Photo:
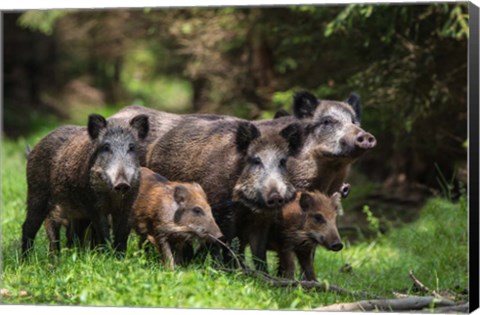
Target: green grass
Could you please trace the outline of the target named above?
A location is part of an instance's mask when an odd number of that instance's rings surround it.
[[[137,237],[132,233],[126,257],[121,261],[110,254],[63,249],[58,260],[47,257],[47,237],[43,228],[38,233],[35,244],[35,251],[30,260],[20,264],[19,257],[21,226],[25,217],[26,182],[24,149],[27,142],[32,146],[49,130],[42,130],[41,132],[15,142],[4,138],[2,144],[2,204],[1,227],[3,266],[0,288],[7,289],[11,295],[4,296],[1,303],[8,304],[100,305],[117,306],[143,306],[205,308],[266,309],[291,309],[304,310],[332,303],[356,300],[354,296],[306,291],[298,288],[292,289],[273,288],[259,280],[236,274],[230,274],[216,270],[208,262],[168,271],[152,257],[147,257],[136,248]],[[397,229],[372,241],[349,244],[337,254],[318,248],[315,263],[319,280],[340,286],[354,292],[361,291],[392,298],[394,292],[411,293],[412,282],[408,275],[410,269],[426,286],[439,291],[458,287],[462,289],[468,287],[467,211],[464,199],[455,204],[442,199],[431,199],[423,208],[417,221]],[[346,264],[352,265],[352,271],[346,273],[339,270]],[[275,256],[269,255],[270,270],[274,268]]]

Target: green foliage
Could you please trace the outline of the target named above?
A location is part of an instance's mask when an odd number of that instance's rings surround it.
[[[291,89],[289,90],[283,91],[279,91],[274,93],[272,98],[272,102],[275,106],[275,108],[280,109],[282,108],[288,111],[288,112],[292,112],[293,108],[292,109],[293,101],[293,96],[296,91],[296,89]]]
[[[25,12],[21,15],[18,21],[19,25],[25,28],[28,28],[35,31],[38,31],[46,35],[50,35],[54,32],[55,23],[62,17],[73,11],[65,10],[33,10]]]
[[[363,10],[355,10],[358,8],[362,9],[366,7],[371,9],[374,8],[370,5],[365,6],[365,5],[350,4],[343,9],[338,15],[335,19],[328,23],[325,28],[324,35],[328,37],[337,32],[344,32],[348,29],[352,27],[352,16],[356,12],[360,13],[365,11]]]
[[[148,43],[139,44],[137,49],[131,51],[125,57],[121,81],[126,90],[131,96],[135,104],[147,106],[161,110],[176,112],[182,112],[191,111],[191,101],[192,95],[191,86],[188,81],[182,79],[177,77],[170,77],[159,74],[156,70],[158,63],[158,58],[163,58],[168,54],[162,48],[154,45],[149,46]]]
[[[362,209],[362,211],[366,216],[367,221],[370,229],[375,233],[377,237],[380,237],[381,236],[380,227],[380,222],[378,218],[373,214],[368,205],[364,205]]]
[[[469,38],[468,13],[467,5],[457,4],[450,10],[449,19],[445,23],[439,33],[442,37],[451,37],[459,40],[463,38]],[[444,11],[448,12],[448,8]]]
[[[445,176],[437,164],[435,162],[435,168],[438,175],[436,179],[439,185],[440,188],[441,186],[442,195],[444,198],[450,201],[452,200],[452,193],[454,188],[455,172],[452,176],[450,180],[446,180]]]
[[[396,11],[392,16],[396,19],[412,22],[411,28],[418,32],[421,23],[436,14],[441,14],[447,17],[437,32],[441,37],[450,37],[460,40],[468,37],[469,30],[468,25],[468,8],[466,3],[456,4],[452,6],[445,3],[423,6],[423,11],[416,17],[411,17],[410,12],[418,8],[413,7],[390,5],[380,4],[382,5],[373,5],[351,4],[347,6],[331,21],[325,27],[324,35],[327,37],[337,34],[343,34],[351,32],[353,27],[358,27],[359,24],[363,26],[370,17],[376,13],[386,13],[390,11]],[[392,37],[397,33],[394,22],[382,26],[388,26],[383,30],[386,34],[380,38],[383,42],[388,43],[393,39]]]

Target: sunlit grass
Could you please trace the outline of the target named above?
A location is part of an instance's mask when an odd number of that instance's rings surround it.
[[[2,144],[2,214],[1,218],[3,269],[1,277],[1,288],[7,289],[10,294],[3,297],[2,303],[82,305],[190,307],[195,308],[289,309],[307,309],[337,302],[356,300],[354,296],[307,291],[298,288],[292,289],[273,288],[259,280],[236,274],[229,274],[215,269],[208,261],[171,271],[167,270],[153,257],[147,257],[136,248],[137,236],[131,234],[126,258],[119,260],[110,254],[63,249],[58,259],[49,258],[47,254],[47,239],[43,228],[38,233],[32,258],[22,264],[18,259],[20,244],[21,226],[25,217],[25,205],[26,189],[24,148],[28,142],[32,147],[44,134],[36,134],[16,142],[4,140]],[[319,280],[345,288],[353,292],[366,292],[391,298],[394,292],[418,294],[412,291],[412,282],[408,275],[409,269],[429,287],[438,290],[468,287],[467,209],[464,199],[454,204],[442,199],[431,199],[423,208],[417,221],[397,229],[372,241],[363,241],[354,245],[347,243],[343,250],[335,253],[319,248],[314,259]],[[274,271],[276,260],[272,252],[269,256],[270,270]],[[352,267],[348,273],[344,271],[346,264]]]

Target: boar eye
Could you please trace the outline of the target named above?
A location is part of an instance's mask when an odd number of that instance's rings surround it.
[[[104,143],[101,147],[101,151],[104,152],[110,152],[111,150],[110,144],[108,143]]]
[[[132,143],[130,143],[128,148],[128,152],[134,152],[135,150],[135,145]]]
[[[199,207],[194,207],[192,210],[192,212],[196,215],[202,215],[204,214],[203,210]]]
[[[286,166],[286,162],[287,162],[285,158],[282,158],[280,161],[280,167],[285,168]]]
[[[249,162],[253,165],[261,165],[262,163],[260,158],[256,157],[251,157],[249,160]]]
[[[315,223],[320,224],[326,223],[325,222],[325,221],[324,217],[320,214],[315,214],[313,218],[314,218]]]
[[[329,126],[334,123],[334,121],[332,117],[327,116],[322,119],[321,124],[324,126]]]

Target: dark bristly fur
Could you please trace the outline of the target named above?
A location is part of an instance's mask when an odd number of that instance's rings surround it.
[[[273,215],[280,205],[276,202],[286,202],[294,196],[295,189],[288,181],[285,166],[291,152],[297,152],[301,146],[301,129],[298,124],[281,128],[269,126],[256,127],[250,122],[239,120],[201,120],[194,118],[186,118],[150,146],[147,156],[147,167],[175,181],[197,181],[204,189],[212,206],[216,220],[228,241],[236,235],[236,217],[241,212],[234,211],[234,216],[224,206],[227,201],[232,200],[251,209],[249,213],[241,213],[251,217]],[[263,244],[267,235],[260,235]],[[263,248],[257,251],[267,251]]]
[[[138,191],[139,179],[139,164],[137,152],[138,142],[147,135],[149,130],[148,117],[141,115],[131,119],[128,125],[107,122],[102,116],[93,114],[89,118],[88,127],[64,126],[53,131],[39,142],[29,154],[27,164],[27,216],[22,228],[22,253],[23,257],[31,248],[35,237],[42,223],[46,220],[47,234],[50,238],[52,250],[59,250],[59,234],[60,226],[72,220],[87,219],[93,223],[98,243],[104,245],[110,240],[109,227],[107,216],[111,215],[113,223],[114,247],[121,252],[125,250],[129,232],[128,221],[132,205]]]
[[[283,109],[279,109],[275,112],[274,119],[276,119],[281,117],[290,116],[290,114],[285,110]]]

